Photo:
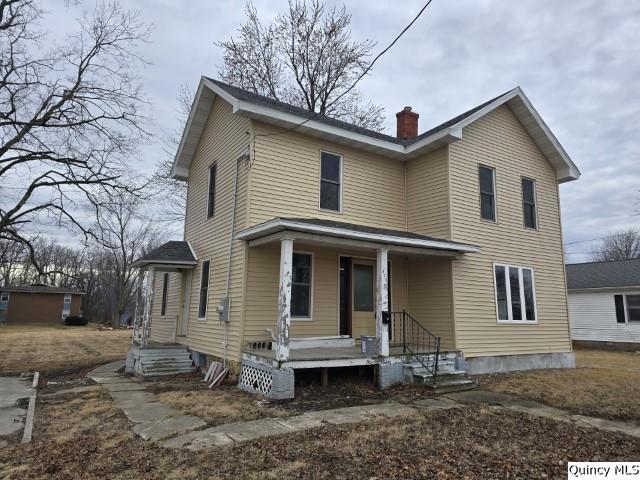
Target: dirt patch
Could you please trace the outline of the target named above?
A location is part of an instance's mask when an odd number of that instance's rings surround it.
[[[66,371],[73,373],[74,369],[93,366],[124,358],[130,347],[131,330],[98,331],[94,325],[78,327],[69,327],[61,325],[5,325],[0,336],[0,372],[5,373],[37,370],[43,373],[62,374]]]
[[[577,369],[547,370],[505,374],[489,375],[478,377],[482,389],[514,394],[526,398],[532,399],[579,414],[634,422],[640,425],[640,355],[632,352],[613,352],[589,350],[576,350]]]
[[[158,446],[141,440],[130,431],[131,425],[103,392],[82,393],[72,400],[56,398],[39,401],[33,444],[11,446],[0,450],[0,478],[25,480],[82,478],[88,480],[98,478],[121,479],[275,479],[314,478],[321,479],[390,478],[488,479],[503,478],[566,478],[566,461],[630,461],[640,457],[640,440],[618,434],[602,432],[495,408],[472,406],[443,411],[421,412],[410,418],[368,422],[355,425],[332,426],[199,452],[165,450]]]

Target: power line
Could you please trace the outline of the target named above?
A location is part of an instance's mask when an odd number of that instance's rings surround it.
[[[329,107],[337,102],[354,88],[358,83],[371,69],[378,60],[397,43],[397,42],[411,27],[420,17],[433,0],[428,0],[426,3],[412,20],[394,39],[390,44],[377,55],[367,67],[358,77],[348,89],[343,92],[326,107]],[[305,124],[321,115],[320,112],[314,112],[314,114],[302,122],[282,131],[268,134],[254,134],[248,143],[251,144],[258,137],[267,137],[279,135],[293,131]],[[255,142],[254,144],[254,156],[255,154]]]

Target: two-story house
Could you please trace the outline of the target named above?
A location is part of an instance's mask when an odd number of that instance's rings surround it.
[[[143,347],[176,345],[188,348],[198,363],[204,358],[220,360],[239,374],[241,387],[277,398],[292,397],[295,369],[374,365],[380,387],[403,380],[410,361],[427,377],[447,368],[477,373],[574,365],[569,332],[558,184],[577,179],[581,174],[519,87],[419,135],[417,114],[407,107],[397,114],[397,136],[389,136],[319,115],[202,77],[173,167],[172,176],[188,183],[184,241],[167,243],[135,264],[146,273],[135,341]]]

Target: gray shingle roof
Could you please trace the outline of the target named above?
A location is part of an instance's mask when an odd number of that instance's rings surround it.
[[[507,93],[507,92],[493,98],[423,133],[412,139],[407,140],[403,140],[396,137],[364,128],[333,118],[323,115],[317,115],[303,108],[297,107],[284,102],[279,101],[242,89],[208,77],[206,78],[226,91],[236,99],[262,105],[280,111],[297,115],[306,118],[312,118],[316,121],[381,140],[391,142],[399,145],[408,146],[431,135],[454,125],[475,113]]]
[[[30,285],[26,286],[10,286],[0,287],[0,291],[4,292],[27,293],[36,293],[59,294],[69,294],[84,295],[84,293],[79,291],[68,288],[60,287],[56,287],[44,285]]]
[[[191,263],[195,263],[196,259],[187,241],[169,241],[148,253],[133,263],[165,262],[178,263],[176,262]]]
[[[602,288],[615,287],[640,287],[640,258],[636,259],[616,261],[595,262],[572,264],[566,264],[567,284],[567,289],[574,289]]]

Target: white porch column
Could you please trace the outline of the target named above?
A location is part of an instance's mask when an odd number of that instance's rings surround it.
[[[378,342],[378,356],[389,356],[389,326],[384,324],[383,325],[382,312],[388,309],[388,249],[379,249],[377,252],[377,261],[376,266],[377,270],[376,289],[376,335]]]
[[[141,349],[146,347],[150,329],[152,307],[153,307],[154,286],[155,278],[155,267],[149,267],[147,271],[146,288],[144,291],[144,311],[142,325],[142,332],[140,345]]]
[[[293,239],[284,237],[281,241],[281,252],[279,282],[278,311],[276,342],[276,360],[281,361],[286,361],[289,357],[289,338],[291,314],[292,267],[293,245]]]

